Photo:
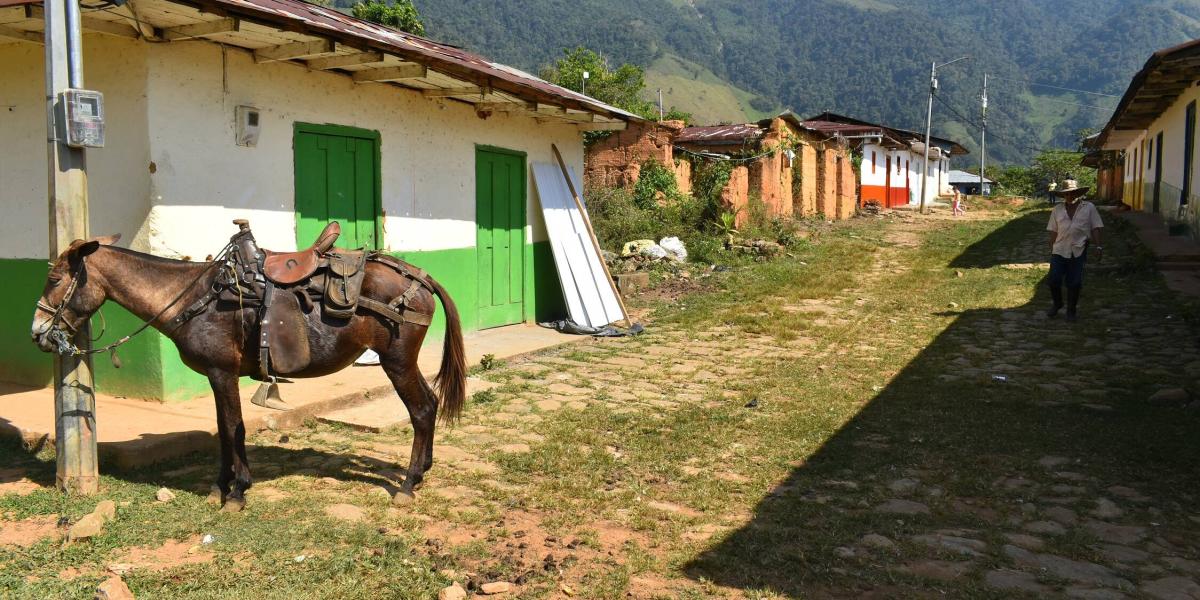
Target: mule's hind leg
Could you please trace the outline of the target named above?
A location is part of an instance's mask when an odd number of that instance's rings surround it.
[[[409,466],[399,494],[411,497],[415,488],[421,483],[424,473],[431,463],[437,410],[437,400],[414,362],[401,357],[383,357],[381,363],[384,370],[408,410],[414,430],[414,437]]]

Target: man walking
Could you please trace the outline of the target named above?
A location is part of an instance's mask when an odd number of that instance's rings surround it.
[[[1067,290],[1066,319],[1071,322],[1077,320],[1077,307],[1082,286],[1084,265],[1090,248],[1099,258],[1104,249],[1100,244],[1100,229],[1104,227],[1098,211],[1092,203],[1082,199],[1089,187],[1078,187],[1076,180],[1067,179],[1061,189],[1049,189],[1050,194],[1061,197],[1063,202],[1055,206],[1052,210],[1047,228],[1051,253],[1048,281],[1054,305],[1045,313],[1053,319],[1064,306],[1062,288],[1065,281]]]

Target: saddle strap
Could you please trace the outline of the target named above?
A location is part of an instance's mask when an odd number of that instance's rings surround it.
[[[361,297],[359,301],[359,306],[375,313],[391,321],[398,323],[410,323],[421,326],[429,326],[432,321],[432,314],[421,313],[407,309],[398,309],[390,304],[385,303],[366,297]]]
[[[269,323],[268,312],[273,300],[274,290],[275,288],[273,282],[267,281],[264,288],[263,297],[260,312],[260,333],[259,356],[259,373],[263,381],[266,381],[269,376],[269,363],[270,345],[268,336],[269,328]]]

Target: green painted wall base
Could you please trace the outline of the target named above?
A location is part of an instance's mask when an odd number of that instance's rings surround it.
[[[188,400],[211,393],[206,379],[183,364],[173,343],[156,331],[148,331],[122,346],[118,352],[124,368],[115,369],[107,355],[94,356],[97,390],[105,394],[171,402]],[[51,382],[52,356],[40,351],[30,340],[33,309],[44,285],[48,268],[45,260],[25,259],[1,259],[0,274],[18,293],[0,298],[0,380],[31,386],[48,386]],[[479,330],[476,252],[472,247],[448,250],[395,253],[401,258],[427,271],[448,290],[460,313],[465,331]],[[525,321],[544,321],[565,317],[566,310],[549,242],[526,244]],[[114,303],[107,303],[92,321],[94,335],[106,330],[96,346],[109,343],[141,326],[141,321]],[[444,312],[439,307],[426,341],[440,343],[445,330]]]

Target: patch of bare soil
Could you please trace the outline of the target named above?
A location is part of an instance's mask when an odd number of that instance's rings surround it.
[[[0,520],[0,546],[14,546],[29,547],[44,539],[49,538],[56,540],[62,536],[62,531],[57,527],[58,515],[51,515],[32,517],[24,520],[14,521]]]
[[[129,569],[148,570],[157,572],[183,565],[210,562],[214,557],[212,553],[202,549],[200,536],[195,535],[183,541],[171,540],[166,541],[162,546],[156,548],[136,547],[131,548],[115,562],[123,565],[127,565]]]

